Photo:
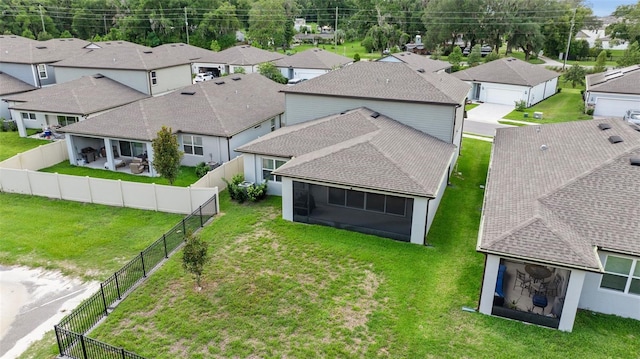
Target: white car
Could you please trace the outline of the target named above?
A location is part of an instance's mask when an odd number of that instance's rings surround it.
[[[196,74],[194,81],[195,82],[201,82],[211,80],[214,78],[213,74],[210,72],[206,72],[208,73],[200,73]]]
[[[633,124],[640,125],[640,109],[631,109],[627,111],[626,110],[625,116],[624,114],[623,120]]]

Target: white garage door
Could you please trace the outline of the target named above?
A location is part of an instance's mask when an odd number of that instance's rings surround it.
[[[492,103],[508,105],[515,105],[515,101],[519,101],[523,99],[523,92],[518,91],[490,88],[486,90],[486,97],[485,102]]]
[[[625,113],[628,109],[635,109],[640,108],[640,99],[635,101],[627,99],[616,99],[598,98],[595,106],[594,115],[598,116],[619,117],[623,117]]]

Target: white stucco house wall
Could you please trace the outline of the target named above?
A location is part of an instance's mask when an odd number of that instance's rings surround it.
[[[557,83],[560,74],[540,66],[530,64],[524,61],[509,57],[496,60],[461,71],[453,73],[455,77],[472,85],[469,95],[470,100],[515,106],[515,101],[524,101],[528,108],[556,93]]]
[[[572,331],[578,309],[640,320],[640,223],[637,219],[640,179],[640,133],[621,120],[610,119],[571,122],[538,126],[498,129],[494,140],[483,208],[477,250],[486,255],[486,259],[479,308],[480,313],[513,319],[567,331]]]
[[[324,74],[330,71],[341,68],[353,63],[352,59],[318,48],[313,48],[284,57],[274,62],[275,66],[279,69],[282,75],[288,79],[298,79],[307,80]]]
[[[238,45],[215,53],[207,58],[207,67],[208,71],[212,71],[217,76],[236,73],[243,71],[247,74],[258,72],[258,65],[267,62],[275,61],[284,57],[286,55],[257,48],[250,45]]]
[[[586,29],[582,29],[573,37],[577,40],[586,40],[591,48],[595,47],[599,39],[602,49],[607,50],[626,50],[628,47],[628,42],[624,40],[614,40],[607,36],[605,29],[598,29],[594,30]]]
[[[625,112],[630,109],[640,109],[640,85],[640,65],[633,65],[625,68],[610,70],[603,73],[598,73],[586,76],[585,104],[586,108],[593,108],[595,116],[618,117],[624,116]]]

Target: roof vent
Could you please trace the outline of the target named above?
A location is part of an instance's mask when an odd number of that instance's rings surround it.
[[[197,92],[193,91],[184,91],[180,93],[183,95],[191,95],[191,96],[195,94]]]
[[[417,72],[424,73],[425,73],[425,70],[423,68],[419,68],[418,70],[417,68]]]
[[[48,47],[44,46],[36,46],[37,49],[45,49]]]
[[[241,80],[241,77],[233,77],[232,79],[233,81],[237,81]]]
[[[541,144],[540,150],[543,151],[547,150],[548,148],[549,147],[545,144],[543,144],[542,146]]]
[[[612,128],[611,125],[610,125],[606,123],[601,123],[597,126],[602,130],[607,130]]]
[[[377,118],[381,115],[377,112],[374,112],[369,115],[373,118]]]
[[[104,75],[100,74],[95,74],[93,77],[96,79],[100,79],[105,77]]]
[[[215,83],[216,85],[220,85],[225,84],[225,81],[216,81]]]
[[[640,166],[640,156],[634,156],[630,158],[630,164],[633,166]]]
[[[152,52],[154,51],[146,50],[148,51],[143,51],[143,53],[148,54],[154,53]]]
[[[612,136],[611,136],[607,139],[613,144],[619,143],[624,141],[623,140],[620,136],[614,135]]]

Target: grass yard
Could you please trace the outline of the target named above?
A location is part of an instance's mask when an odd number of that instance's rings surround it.
[[[151,177],[138,175],[134,175],[126,173],[113,171],[72,165],[67,161],[39,170],[43,172],[65,174],[79,176],[87,176],[96,178],[120,180],[132,182],[147,183],[152,183],[164,185],[170,185],[167,179],[160,177]],[[176,180],[173,185],[175,186],[186,187],[191,185],[199,180],[195,172],[195,167],[191,167],[181,166],[180,172]]]
[[[562,88],[562,91],[531,107],[522,112],[514,110],[503,118],[509,120],[518,120],[543,124],[546,123],[553,123],[592,119],[592,116],[583,113],[584,104],[580,93],[580,89]],[[533,119],[533,112],[543,112],[543,120]],[[527,118],[524,117],[524,113],[528,114]]]
[[[468,103],[466,104],[465,105],[465,111],[468,111],[480,105],[476,103]]]
[[[222,214],[200,234],[210,243],[212,259],[204,274],[202,292],[194,291],[194,280],[181,269],[179,254],[175,256],[117,308],[90,336],[150,358],[310,357],[341,358],[393,357],[398,358],[507,358],[541,356],[547,358],[583,357],[640,357],[640,322],[581,311],[571,334],[460,310],[463,306],[476,307],[482,278],[483,256],[475,251],[483,192],[491,144],[483,141],[464,139],[463,153],[429,234],[430,248],[324,227],[287,222],[280,218],[280,197],[270,197],[263,203],[239,205],[229,202],[228,196],[222,195]]]
[[[319,44],[317,47],[312,44],[302,44],[298,45],[287,51],[291,53],[301,52],[310,49],[314,48],[318,48],[333,52],[340,55],[353,59],[356,53],[360,54],[361,59],[377,60],[377,59],[381,58],[381,54],[378,52],[368,53],[365,48],[361,45],[361,41],[351,41],[337,46],[337,48],[332,44]],[[285,52],[280,50],[279,52]]]
[[[36,139],[19,137],[18,132],[0,132],[0,162],[14,156],[19,153],[29,150],[48,143],[46,140],[42,140]],[[29,135],[35,133],[35,131],[28,131]]]
[[[513,57],[523,61],[525,61],[525,56],[524,52],[516,51],[514,51],[508,55],[511,57]],[[546,62],[543,60],[532,56],[529,60],[528,62],[532,64],[543,64]],[[505,56],[507,55],[502,55]]]
[[[104,280],[182,219],[182,215],[57,200],[34,196],[4,193],[0,192],[0,232],[2,236],[0,243],[0,263],[4,265],[17,265],[54,270],[58,270],[67,275],[88,280]]]

